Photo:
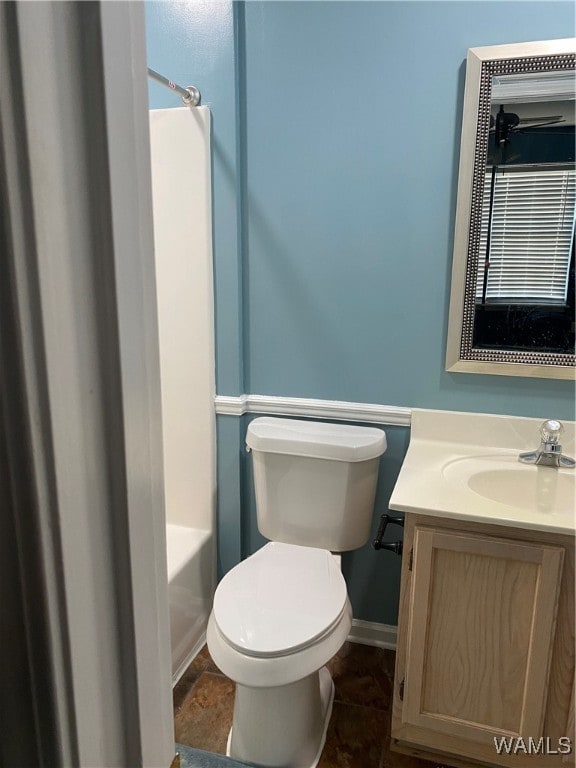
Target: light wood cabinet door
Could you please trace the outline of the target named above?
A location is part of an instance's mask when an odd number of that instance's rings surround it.
[[[414,530],[413,557],[402,712],[402,724],[493,747],[495,735],[540,738],[543,729],[550,662],[553,645],[564,552],[561,547],[416,526]]]

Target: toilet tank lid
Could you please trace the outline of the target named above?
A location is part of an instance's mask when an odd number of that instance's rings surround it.
[[[376,458],[385,452],[387,445],[385,432],[377,428],[269,417],[255,418],[249,425],[246,437],[246,444],[251,450],[280,454],[293,455],[351,462],[357,462]]]

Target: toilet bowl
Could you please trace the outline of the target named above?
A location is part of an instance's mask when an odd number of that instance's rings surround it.
[[[233,726],[229,737],[227,755],[266,766],[313,768],[318,762],[324,743],[334,695],[332,679],[324,665],[338,652],[350,631],[352,614],[345,583],[336,558],[326,550],[272,542],[241,563],[224,577],[216,592],[213,611],[209,621],[207,639],[212,658],[221,671],[237,683]]]
[[[236,698],[227,754],[236,759],[271,768],[314,768],[320,759],[332,708],[334,689],[326,664],[343,645],[351,629],[352,611],[339,561],[330,551],[348,551],[363,546],[369,538],[378,473],[379,458],[386,449],[386,435],[381,429],[265,417],[253,420],[247,429],[246,446],[252,451],[258,527],[269,543],[228,572],[217,587],[207,630],[207,644],[214,662],[236,685]]]

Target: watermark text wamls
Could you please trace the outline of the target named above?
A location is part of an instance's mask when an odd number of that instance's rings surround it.
[[[537,739],[530,737],[527,738],[511,736],[502,736],[500,737],[494,737],[494,743],[497,754],[500,755],[506,754],[511,755],[567,755],[572,753],[572,740],[568,737],[559,737],[557,740],[550,737],[541,737]]]

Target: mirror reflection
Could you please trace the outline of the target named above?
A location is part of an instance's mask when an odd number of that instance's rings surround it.
[[[574,75],[572,71],[492,75],[487,158],[484,176],[472,346],[483,349],[523,350],[569,354],[574,352],[574,233],[576,192]]]

